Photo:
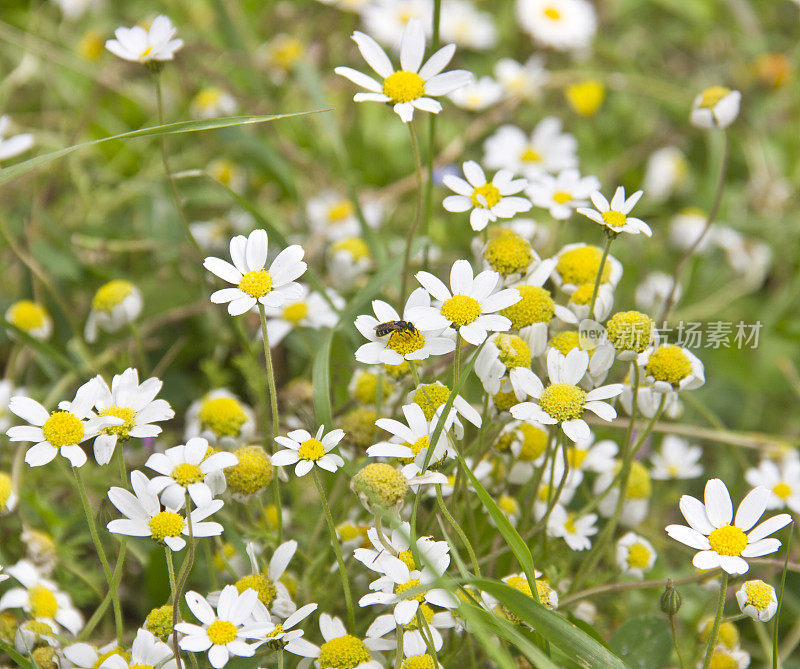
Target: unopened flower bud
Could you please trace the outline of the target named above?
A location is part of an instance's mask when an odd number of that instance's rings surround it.
[[[665,590],[661,597],[660,602],[661,609],[666,615],[674,616],[680,608],[681,604],[681,597],[678,591],[674,586],[673,581],[669,579]]]

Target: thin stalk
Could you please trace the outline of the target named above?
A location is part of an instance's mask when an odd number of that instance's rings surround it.
[[[422,216],[423,200],[423,187],[422,170],[420,150],[414,122],[413,121],[407,124],[409,128],[414,159],[417,188],[417,202],[415,216],[409,229],[406,242],[401,280],[400,304],[404,304],[406,296],[409,277],[411,250],[414,238]]]
[[[283,669],[284,665],[284,652],[282,648],[278,650],[278,669]]]
[[[120,601],[106,554],[99,537],[92,509],[88,499],[85,484],[78,468],[73,467],[73,471],[93,543],[99,558],[109,587],[114,613],[117,642],[121,647],[123,632],[123,622]]]
[[[778,643],[779,639],[779,625],[782,608],[786,576],[792,539],[794,532],[794,522],[791,523],[789,539],[786,544],[786,555],[781,576],[781,581],[778,596],[778,606],[773,621],[772,658],[772,663],[773,669],[778,669],[780,662],[780,656]],[[790,652],[794,649],[793,647],[787,650]]]
[[[174,629],[178,622],[179,606],[181,596],[194,562],[195,550],[195,543],[193,532],[191,513],[191,499],[187,492],[185,500],[187,526],[189,537],[189,550],[187,555],[183,562],[175,584],[174,595],[172,599],[173,613],[173,645],[178,669],[182,666],[177,638],[177,634]]]
[[[711,632],[709,636],[708,644],[703,665],[703,669],[708,669],[710,665],[713,656],[713,652],[718,639],[720,626],[723,615],[727,589],[728,581],[728,573],[723,571],[721,580],[718,605],[716,614]]]
[[[453,387],[455,388],[459,381],[460,366],[462,347],[462,339],[459,332],[456,336],[456,343],[454,355],[453,372]]]
[[[676,630],[675,625],[675,618],[674,614],[669,616],[670,621],[671,631],[674,649],[678,659],[679,663],[681,669],[684,669],[684,663],[679,649]]]
[[[547,532],[547,526],[548,520],[555,506],[558,502],[563,492],[569,473],[569,465],[567,448],[567,444],[562,431],[558,431],[556,447],[553,454],[553,466],[551,469],[551,477],[549,485],[551,491],[553,486],[552,474],[559,445],[562,450],[564,465],[563,463],[564,470],[555,493],[549,501],[545,514],[539,523],[542,526],[545,536]]]
[[[612,242],[616,236],[616,233],[607,232],[602,255],[594,285],[589,310],[589,318],[594,318],[594,310],[597,297],[602,278],[602,275]]]
[[[447,521],[458,535],[466,550],[472,563],[474,572],[477,577],[481,577],[481,572],[477,558],[473,548],[468,538],[459,524],[446,507],[441,492],[441,484],[435,485],[437,501],[440,511]]]
[[[349,629],[355,629],[355,625],[354,610],[349,580],[338,539],[335,526],[326,495],[317,467],[313,468],[313,478],[320,497],[331,537],[331,542],[333,547],[337,562],[345,598],[348,613]]]
[[[395,662],[395,669],[402,669],[403,659],[404,654],[403,649],[404,633],[402,629],[400,629],[397,634],[397,644]]]
[[[267,325],[265,307],[259,302],[259,309],[266,368],[267,383],[269,390],[270,406],[272,421],[272,433],[273,441],[270,445],[270,452],[273,452],[275,439],[279,433],[279,415],[276,386]],[[276,508],[278,536],[278,543],[282,543],[283,533],[282,507],[277,474],[273,478],[273,495]]]

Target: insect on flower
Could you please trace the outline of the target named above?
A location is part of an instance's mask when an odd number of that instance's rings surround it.
[[[404,333],[413,334],[417,333],[417,328],[410,322],[402,320],[398,320],[394,321],[389,321],[381,323],[375,326],[374,330],[377,337],[383,337],[395,333]]]

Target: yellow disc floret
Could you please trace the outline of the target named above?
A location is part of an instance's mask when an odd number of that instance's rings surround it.
[[[506,368],[511,369],[518,367],[530,367],[531,363],[531,352],[527,343],[520,336],[509,334],[499,334],[494,337],[493,341],[498,350],[498,358]]]
[[[701,108],[713,109],[721,100],[731,93],[731,89],[721,86],[713,86],[706,89],[702,92],[701,99],[699,106]]]
[[[480,304],[476,299],[466,295],[456,294],[444,301],[441,308],[442,315],[450,321],[456,327],[467,325],[475,321],[481,315],[481,308]]]
[[[564,283],[578,286],[589,283],[594,284],[603,254],[601,249],[595,246],[587,245],[572,248],[560,254],[556,268]],[[601,275],[601,283],[608,282],[611,272],[611,267],[607,259]]]
[[[169,604],[152,609],[145,619],[144,628],[159,638],[164,639],[172,634],[173,616],[173,607]]]
[[[353,393],[358,401],[364,404],[374,404],[377,398],[379,379],[378,375],[372,372],[362,371],[358,371],[354,381],[353,388]]]
[[[793,491],[790,485],[784,482],[779,482],[781,483],[776,484],[772,489],[773,494],[777,496],[779,499],[786,500],[791,496]]]
[[[426,654],[427,655],[418,655],[405,658],[401,666],[401,669],[435,669],[434,661],[431,656]]]
[[[491,397],[497,410],[501,412],[508,411],[514,406],[519,403],[513,390],[506,392],[501,391]]]
[[[648,470],[640,461],[635,461],[631,463],[626,491],[626,497],[630,499],[649,499],[652,493],[652,487],[650,475]]]
[[[67,411],[54,411],[46,421],[42,428],[46,440],[53,446],[57,448],[70,445],[78,444],[83,439],[85,432],[83,423],[74,415]]]
[[[296,325],[308,316],[308,304],[305,302],[297,302],[283,307],[283,319],[292,324]]]
[[[602,218],[606,225],[612,228],[622,228],[626,223],[626,215],[618,211],[610,210],[603,213]]]
[[[414,461],[415,457],[424,449],[429,447],[429,435],[423,435],[417,439],[414,443],[405,442],[403,445],[411,449],[413,453],[413,456],[408,458],[397,458],[404,464],[408,464]]]
[[[247,421],[247,416],[241,404],[237,399],[229,397],[219,397],[212,399],[205,399],[198,413],[198,417],[202,424],[220,437],[226,436],[233,437],[238,435],[242,427]]]
[[[647,315],[637,311],[628,311],[615,313],[607,323],[606,328],[608,339],[618,351],[634,351],[641,354],[651,343],[653,338],[654,321]]]
[[[28,590],[28,600],[31,616],[35,618],[54,618],[58,610],[58,605],[55,594],[49,589],[41,585],[37,585]]]
[[[569,302],[576,305],[583,305],[587,306],[590,305],[594,291],[594,284],[591,283],[587,283],[580,286],[570,295]]]
[[[679,347],[675,345],[664,345],[657,348],[650,356],[645,368],[647,374],[652,376],[657,381],[662,381],[675,386],[692,373],[692,364],[685,352]]]
[[[471,196],[471,200],[474,207],[490,209],[501,201],[502,196],[498,188],[491,183],[487,183],[475,188]]]
[[[343,416],[341,422],[341,428],[345,431],[348,441],[361,448],[366,448],[373,443],[376,432],[375,422],[379,417],[377,413],[374,409],[365,407],[357,407]]]
[[[234,453],[238,459],[238,464],[232,466],[225,469],[225,477],[228,488],[234,493],[242,495],[252,495],[264,489],[271,483],[273,475],[273,467],[269,456],[260,445],[247,445],[236,449]]]
[[[415,390],[412,396],[412,401],[421,407],[426,420],[431,421],[438,408],[446,403],[451,392],[448,386],[438,382],[429,384],[420,384]]]
[[[740,640],[740,635],[737,627],[731,621],[725,621],[720,624],[718,642],[727,648],[732,649],[738,647]],[[701,641],[706,642],[708,639],[713,626],[714,618],[709,616],[700,626],[699,634]]]
[[[355,211],[353,204],[349,199],[343,199],[331,205],[327,212],[327,218],[330,223],[340,223],[350,218],[354,215]]]
[[[183,529],[185,520],[183,516],[177,513],[168,511],[162,511],[151,518],[149,522],[152,538],[158,542],[163,543],[164,539],[168,537],[176,537],[180,535]]]
[[[6,509],[13,490],[12,480],[9,474],[5,472],[0,472],[0,512],[5,511]]]
[[[421,584],[419,579],[413,578],[403,584],[396,584],[394,590],[395,594],[402,599],[413,599],[420,602],[424,601],[424,593],[411,594],[410,591],[420,588]]]
[[[352,635],[347,634],[321,644],[318,660],[320,669],[354,669],[363,663],[369,662],[371,657],[367,648],[363,641]]]
[[[182,463],[173,468],[170,476],[180,485],[186,487],[192,484],[203,481],[204,475],[199,466],[195,464],[186,463]]]
[[[325,455],[325,450],[322,442],[315,438],[311,438],[301,443],[300,447],[298,451],[298,456],[303,460],[316,461]]]
[[[349,253],[354,262],[371,257],[368,246],[364,240],[358,237],[351,237],[336,241],[331,246],[332,253],[336,253],[342,251]]]
[[[520,155],[520,161],[527,163],[538,163],[542,161],[542,155],[532,146],[528,146]]]
[[[572,349],[580,347],[580,337],[578,331],[563,331],[553,336],[548,342],[549,346],[556,349],[566,356]]]
[[[634,569],[645,569],[649,566],[651,555],[650,549],[643,542],[636,542],[628,546],[628,554],[626,560],[629,568]]]
[[[235,586],[240,594],[244,592],[248,589],[254,589],[258,594],[258,598],[265,606],[269,607],[273,602],[277,596],[277,588],[269,576],[263,573],[246,575],[235,582]]]
[[[402,473],[386,463],[372,463],[367,465],[355,474],[351,482],[351,487],[359,496],[367,507],[375,507],[387,509],[399,507],[408,491],[408,483]]]
[[[228,621],[220,620],[216,620],[207,628],[207,634],[210,641],[215,645],[225,645],[233,641],[237,638],[237,629],[235,625]]]
[[[740,556],[743,550],[747,547],[748,543],[747,537],[741,529],[735,526],[729,525],[725,525],[712,531],[708,538],[712,550],[720,555],[729,556]]]
[[[113,416],[121,419],[125,422],[120,425],[108,427],[100,431],[104,434],[115,434],[120,441],[127,441],[130,437],[130,430],[134,427],[136,411],[132,408],[113,406],[98,412],[100,416]]]
[[[417,73],[400,70],[395,72],[385,79],[383,87],[383,93],[389,97],[394,104],[410,102],[424,96],[425,92],[423,79]]]
[[[44,307],[30,300],[21,300],[12,305],[7,312],[7,319],[14,325],[27,332],[39,329],[44,325],[48,317],[48,314]]]
[[[538,459],[545,451],[548,439],[548,435],[547,431],[530,423],[522,423],[518,426],[517,431],[522,437],[519,442],[520,446],[520,451],[518,457],[519,461],[533,461]]]
[[[500,313],[511,320],[513,328],[518,330],[536,323],[546,323],[553,319],[555,304],[549,291],[540,287],[528,285],[516,286],[521,296],[520,300],[514,304],[504,309]]]
[[[263,270],[253,270],[245,273],[240,280],[238,285],[239,289],[247,295],[254,298],[259,298],[264,296],[272,290],[272,279],[268,271]]]
[[[387,341],[387,346],[401,355],[404,356],[423,348],[425,342],[425,338],[418,330],[414,329],[413,331],[403,330],[405,331],[396,331],[391,334]]]
[[[135,290],[133,284],[124,280],[114,280],[103,285],[95,294],[92,301],[92,308],[98,311],[110,312]]]
[[[743,585],[747,599],[746,603],[753,606],[760,611],[762,611],[775,601],[775,591],[771,586],[760,580],[750,580]]]
[[[543,411],[560,422],[577,419],[582,415],[587,393],[575,385],[564,383],[556,383],[545,388],[539,400],[539,404]]]

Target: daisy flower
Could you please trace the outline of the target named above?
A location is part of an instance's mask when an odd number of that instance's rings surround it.
[[[312,230],[323,235],[331,241],[343,240],[361,234],[361,226],[354,203],[350,198],[334,190],[323,190],[313,197],[309,198],[306,204],[306,216]],[[374,229],[380,225],[384,212],[384,205],[379,201],[373,199],[360,202],[361,209],[368,226]]]
[[[78,609],[74,607],[69,595],[59,590],[54,582],[42,576],[32,562],[24,559],[6,568],[7,576],[12,576],[21,586],[10,589],[0,597],[0,612],[12,608],[20,608],[31,618],[48,624],[53,630],[58,631],[63,628],[76,636],[83,626],[83,619]]]
[[[589,292],[589,300],[599,271],[603,253],[602,248],[579,242],[566,245],[559,250],[556,256],[557,263],[551,277],[554,284],[570,296],[580,289]],[[601,273],[601,286],[607,285],[614,289],[621,279],[623,272],[622,264],[614,256],[608,255]]]
[[[186,424],[184,435],[186,440],[200,436],[217,446],[235,447],[250,439],[255,432],[255,414],[252,408],[245,404],[235,395],[223,387],[211,391],[190,405],[186,414]]]
[[[90,310],[84,330],[84,335],[87,342],[94,343],[97,339],[99,329],[108,332],[115,332],[136,320],[141,313],[143,306],[143,299],[140,291],[133,283],[123,280],[114,280],[105,284],[98,289],[93,297]]]
[[[120,425],[104,428],[94,440],[94,454],[98,465],[104,465],[110,461],[117,443],[123,443],[132,438],[145,438],[158,436],[163,429],[154,422],[168,420],[174,417],[174,412],[166,400],[155,398],[162,386],[162,381],[154,377],[149,378],[140,384],[137,370],[129,367],[121,374],[114,376],[110,388],[101,376],[95,377],[98,394],[94,404],[99,416],[113,416],[125,421]]]
[[[720,479],[710,479],[705,486],[704,502],[684,494],[680,500],[680,510],[690,526],[668,525],[665,532],[672,538],[698,551],[691,562],[698,569],[706,570],[721,568],[726,572],[733,575],[746,573],[749,568],[746,558],[760,557],[777,551],[782,543],[777,539],[767,537],[791,522],[792,518],[787,513],[774,516],[755,526],[766,509],[770,494],[769,489],[759,486],[750,491],[740,504],[734,518],[731,499],[727,487]]]
[[[742,584],[741,588],[736,593],[736,598],[742,613],[757,621],[766,622],[772,619],[777,611],[778,603],[775,588],[761,580],[749,580]]]
[[[63,649],[63,655],[75,667],[81,669],[100,669],[101,665],[104,669],[109,665],[105,664],[113,657],[119,657],[126,667],[128,666],[121,654],[125,653],[122,648],[118,646],[116,640],[99,647],[91,644],[79,642],[70,645]],[[26,644],[27,647],[31,647],[35,644]]]
[[[623,573],[629,574],[638,578],[643,578],[645,573],[651,569],[656,559],[656,553],[651,543],[642,537],[633,532],[628,532],[617,541],[616,548],[616,558],[617,564]]]
[[[550,78],[549,74],[544,67],[544,58],[538,54],[534,54],[523,64],[509,58],[503,58],[497,61],[493,70],[494,76],[503,87],[508,95],[526,99],[536,99],[540,97],[543,88]]]
[[[748,469],[745,474],[745,479],[751,486],[765,486],[771,493],[767,502],[767,509],[787,508],[794,513],[800,513],[800,461],[795,457],[786,457],[779,465],[771,460],[763,459],[757,467]]]
[[[171,508],[182,508],[185,502],[186,493],[190,496],[196,507],[203,508],[210,504],[214,496],[222,493],[226,488],[224,469],[238,464],[239,460],[234,453],[223,451],[213,452],[206,439],[199,437],[188,440],[186,444],[169,448],[163,453],[152,453],[144,465],[160,474],[149,481],[149,490],[160,497],[164,505]]]
[[[513,195],[525,189],[527,183],[525,179],[513,179],[513,174],[507,170],[500,170],[494,176],[491,182],[487,182],[485,173],[476,161],[468,161],[461,166],[466,180],[454,175],[446,174],[442,183],[457,194],[444,198],[443,206],[447,211],[454,212],[470,211],[470,224],[473,230],[478,231],[483,230],[489,223],[501,218],[513,218],[516,214],[528,211],[532,206],[529,199]]]
[[[107,527],[109,532],[137,537],[148,537],[174,551],[181,551],[187,542],[180,535],[189,536],[189,528],[185,517],[178,512],[179,506],[167,507],[163,510],[156,494],[151,491],[147,477],[141,471],[132,471],[131,476],[131,483],[134,493],[119,487],[111,487],[108,493],[109,500],[126,518],[109,521]],[[206,507],[194,509],[191,513],[192,527],[192,536],[197,537],[219,536],[224,529],[218,522],[204,522],[206,518],[224,506],[222,500],[212,500]]]
[[[284,650],[295,655],[308,658],[316,658],[318,650],[316,646],[303,638],[304,633],[303,629],[291,629],[305,619],[319,607],[316,603],[310,603],[298,609],[281,623],[275,625],[268,610],[259,600],[255,606],[253,613],[253,619],[255,623],[264,627],[258,639],[263,638],[256,645],[256,649],[264,644],[274,650]]]
[[[428,272],[422,271],[415,275],[417,279],[433,298],[442,303],[438,308],[417,308],[411,316],[420,328],[436,327],[441,321],[441,316],[448,320],[462,338],[473,345],[480,345],[486,338],[489,331],[507,331],[511,326],[511,321],[497,312],[514,304],[520,300],[520,293],[510,290],[496,290],[502,281],[500,275],[493,271],[484,271],[475,276],[468,260],[460,259],[453,264],[450,274],[450,285],[452,293],[442,281]]]
[[[593,192],[590,197],[596,209],[580,207],[577,212],[591,219],[606,228],[608,233],[616,235],[626,232],[633,234],[642,233],[649,237],[653,236],[649,226],[639,219],[628,216],[631,211],[643,194],[642,190],[637,191],[626,199],[624,187],[620,186],[616,191],[610,203],[599,191]]]
[[[300,245],[292,245],[280,252],[270,265],[269,270],[265,270],[268,250],[268,237],[265,229],[253,230],[247,238],[242,235],[232,238],[230,244],[230,253],[233,264],[215,257],[207,257],[204,262],[204,267],[221,279],[237,286],[216,291],[211,296],[211,301],[216,304],[227,303],[229,315],[236,316],[246,313],[258,304],[268,307],[280,307],[290,300],[297,299],[301,294],[300,284],[294,281],[306,271],[306,263],[302,261],[304,250]]]
[[[176,52],[181,49],[184,43],[182,39],[174,37],[177,30],[167,16],[159,15],[153,20],[148,29],[137,25],[130,28],[120,27],[115,30],[115,39],[108,39],[105,44],[106,49],[124,60],[145,64],[154,61],[159,62],[173,60]]]
[[[473,112],[483,111],[500,101],[504,96],[504,88],[490,76],[483,76],[451,92],[447,96],[457,107]]]
[[[363,640],[349,633],[340,619],[324,613],[319,617],[319,626],[324,642],[319,648],[314,647],[315,666],[319,669],[324,669],[338,667],[346,667],[350,669],[383,669],[383,664],[374,659],[371,650],[385,649],[385,642],[381,639],[368,638]]]
[[[88,458],[79,444],[94,437],[104,429],[122,425],[124,420],[113,415],[103,416],[96,416],[92,410],[100,394],[96,380],[93,379],[79,388],[72,402],[60,402],[58,410],[49,413],[41,404],[30,398],[22,396],[12,397],[9,403],[9,411],[31,424],[26,426],[14,426],[6,432],[11,441],[35,442],[25,455],[25,461],[32,467],[42,466],[52,461],[59,453],[68,460],[73,467],[82,467]]]
[[[373,260],[368,245],[361,237],[355,236],[334,241],[326,248],[326,263],[331,280],[341,291],[346,291],[363,282],[366,273],[373,267]]]
[[[593,5],[585,0],[516,0],[516,14],[519,25],[540,45],[563,51],[587,49],[590,45],[597,28],[597,18]]]
[[[651,478],[658,480],[673,480],[695,478],[703,474],[703,467],[700,461],[703,454],[702,448],[698,446],[690,446],[686,440],[675,435],[666,435],[662,441],[660,451],[651,457]],[[747,479],[751,485],[761,485]]]
[[[541,174],[527,184],[526,193],[534,205],[547,210],[554,219],[565,220],[569,218],[574,210],[589,204],[589,196],[600,188],[600,181],[594,176],[582,177],[577,169],[569,168],[561,171],[555,176],[548,174]]]
[[[514,393],[518,401],[525,400],[526,394],[524,387],[524,378],[528,373],[532,373],[530,368],[532,359],[531,350],[525,340],[517,334],[496,333],[489,337],[486,344],[479,353],[474,366],[475,372],[481,381],[486,392],[495,395],[500,392],[502,381],[507,377],[511,384]]]
[[[41,305],[30,300],[21,300],[12,304],[6,311],[4,316],[7,321],[32,337],[39,340],[47,340],[52,333],[53,327],[52,319],[46,309]],[[12,332],[8,332],[11,337],[16,335]]]
[[[339,318],[336,310],[331,306],[331,302],[338,311],[344,307],[344,301],[336,292],[331,289],[327,291],[330,302],[318,292],[311,292],[305,284],[300,284],[300,292],[297,299],[290,300],[281,307],[264,307],[267,318],[267,330],[270,347],[276,347],[292,330],[302,327],[313,329],[331,328],[337,325]],[[259,330],[259,337],[263,337]]]
[[[281,467],[295,465],[295,474],[299,477],[304,476],[312,470],[315,465],[329,472],[334,472],[345,464],[342,457],[329,451],[335,448],[345,435],[344,431],[336,428],[324,436],[324,426],[320,426],[314,436],[304,429],[300,429],[289,432],[286,437],[280,436],[274,440],[285,449],[276,452],[271,457],[272,465]]]
[[[656,393],[665,393],[699,388],[705,383],[704,370],[702,362],[686,348],[670,344],[662,344],[654,348],[649,348],[639,355],[636,363],[643,369],[646,381]]]
[[[497,29],[494,22],[493,13],[476,11],[473,4],[465,0],[447,0],[446,5],[440,19],[440,30],[442,40],[456,43],[460,47],[480,51],[493,49],[497,43]]]
[[[251,618],[258,596],[255,590],[248,589],[241,593],[231,584],[222,589],[216,611],[205,598],[195,591],[186,592],[185,600],[194,616],[199,620],[200,625],[183,622],[176,624],[175,629],[183,635],[179,644],[181,649],[194,653],[208,653],[208,660],[215,669],[225,666],[232,656],[245,657],[253,657],[258,644],[247,643],[246,639],[256,639],[265,631],[266,625],[252,623]]]
[[[419,633],[414,634],[406,633],[403,639],[403,654],[405,659],[402,666],[411,667],[425,667],[425,669],[442,669],[442,666],[432,655],[428,654],[428,648],[423,636]]]
[[[154,669],[176,669],[177,664],[174,658],[174,652],[172,648],[145,629],[139,629],[131,647],[130,654],[120,652],[114,653],[102,660],[99,664],[93,663],[91,667],[98,666],[98,669],[139,669],[143,667],[148,667]]]
[[[410,476],[406,474],[406,468],[400,470],[386,463],[370,463],[360,469],[351,479],[350,487],[367,510],[371,513],[384,512],[388,510],[399,510],[403,505],[406,496],[409,490],[416,493],[421,485],[440,485],[449,483],[447,477],[441,473],[428,470],[418,476]]]
[[[635,460],[630,465],[629,475],[623,504],[619,521],[622,526],[635,527],[642,523],[647,516],[652,495],[652,483],[649,471],[642,462]],[[595,479],[593,490],[594,494],[602,497],[597,508],[602,516],[608,518],[615,514],[620,494],[620,486],[617,479],[622,464],[616,461],[613,468],[603,472]]]
[[[551,174],[578,167],[577,141],[571,134],[562,132],[562,122],[554,117],[546,117],[539,122],[529,136],[519,127],[512,125],[503,125],[484,142],[484,164],[491,169],[505,169],[521,174],[529,180],[535,180],[543,174]]]
[[[569,548],[575,551],[581,551],[591,549],[591,542],[590,537],[598,533],[598,529],[595,523],[598,518],[596,514],[587,514],[581,517],[572,512],[568,512],[561,504],[556,503],[551,512],[547,525],[547,532],[549,536],[563,539]]]
[[[7,160],[28,151],[34,144],[34,138],[32,134],[26,133],[11,136],[7,136],[11,123],[9,115],[2,115],[0,118],[0,162]]]
[[[409,394],[408,399],[421,407],[426,419],[430,421],[434,421],[434,416],[442,413],[438,410],[443,407],[449,399],[451,392],[450,388],[437,380],[432,383],[419,385]],[[482,423],[481,415],[469,402],[460,395],[456,393],[447,422],[452,421],[455,436],[459,440],[463,438],[464,428],[461,417],[476,427],[480,427]]]
[[[420,20],[410,19],[406,25],[401,39],[400,56],[401,70],[395,70],[388,56],[373,38],[359,31],[355,31],[352,36],[364,58],[373,70],[383,79],[383,83],[350,67],[336,67],[335,72],[367,90],[367,93],[357,93],[353,100],[390,103],[403,122],[411,122],[415,109],[438,114],[442,105],[432,98],[449,93],[471,81],[473,75],[465,70],[442,71],[450,61],[455,51],[455,44],[449,44],[441,48],[422,65],[425,48],[425,34]]]
[[[738,117],[741,100],[741,92],[721,86],[712,86],[696,96],[693,102],[690,118],[691,123],[697,127],[705,129],[718,128],[726,128]]]
[[[411,529],[409,523],[404,521],[392,529],[387,535],[379,534],[377,528],[371,527],[367,532],[367,536],[373,548],[357,548],[354,552],[354,557],[370,569],[376,570],[376,565],[387,557],[396,557],[406,564],[408,568],[413,570],[417,568],[410,546]],[[443,574],[450,562],[449,552],[450,548],[446,541],[435,541],[429,536],[419,536],[416,541],[416,546],[423,565],[428,565],[438,573]]]
[[[355,354],[356,360],[366,364],[375,364],[379,363],[395,365],[400,364],[407,360],[423,360],[432,355],[442,355],[452,352],[455,348],[455,342],[452,336],[447,336],[450,324],[444,316],[430,319],[425,328],[415,326],[415,318],[417,310],[431,310],[431,297],[424,288],[417,288],[409,296],[404,308],[402,319],[395,309],[382,300],[373,300],[372,305],[375,317],[368,315],[359,315],[355,321],[355,326],[369,342],[359,347]],[[413,329],[394,330],[387,334],[378,334],[377,327],[383,323],[401,320],[411,324]]]
[[[537,402],[524,402],[511,408],[512,415],[519,420],[530,420],[547,425],[559,425],[566,436],[575,442],[589,440],[591,433],[588,425],[582,418],[585,410],[591,411],[604,420],[611,421],[616,417],[616,412],[612,406],[603,400],[615,397],[622,392],[622,384],[608,384],[587,392],[577,385],[584,376],[589,366],[589,355],[584,351],[574,349],[564,356],[552,348],[547,354],[547,366],[550,383],[546,388],[534,373],[526,376],[525,382],[527,394],[535,398]]]

